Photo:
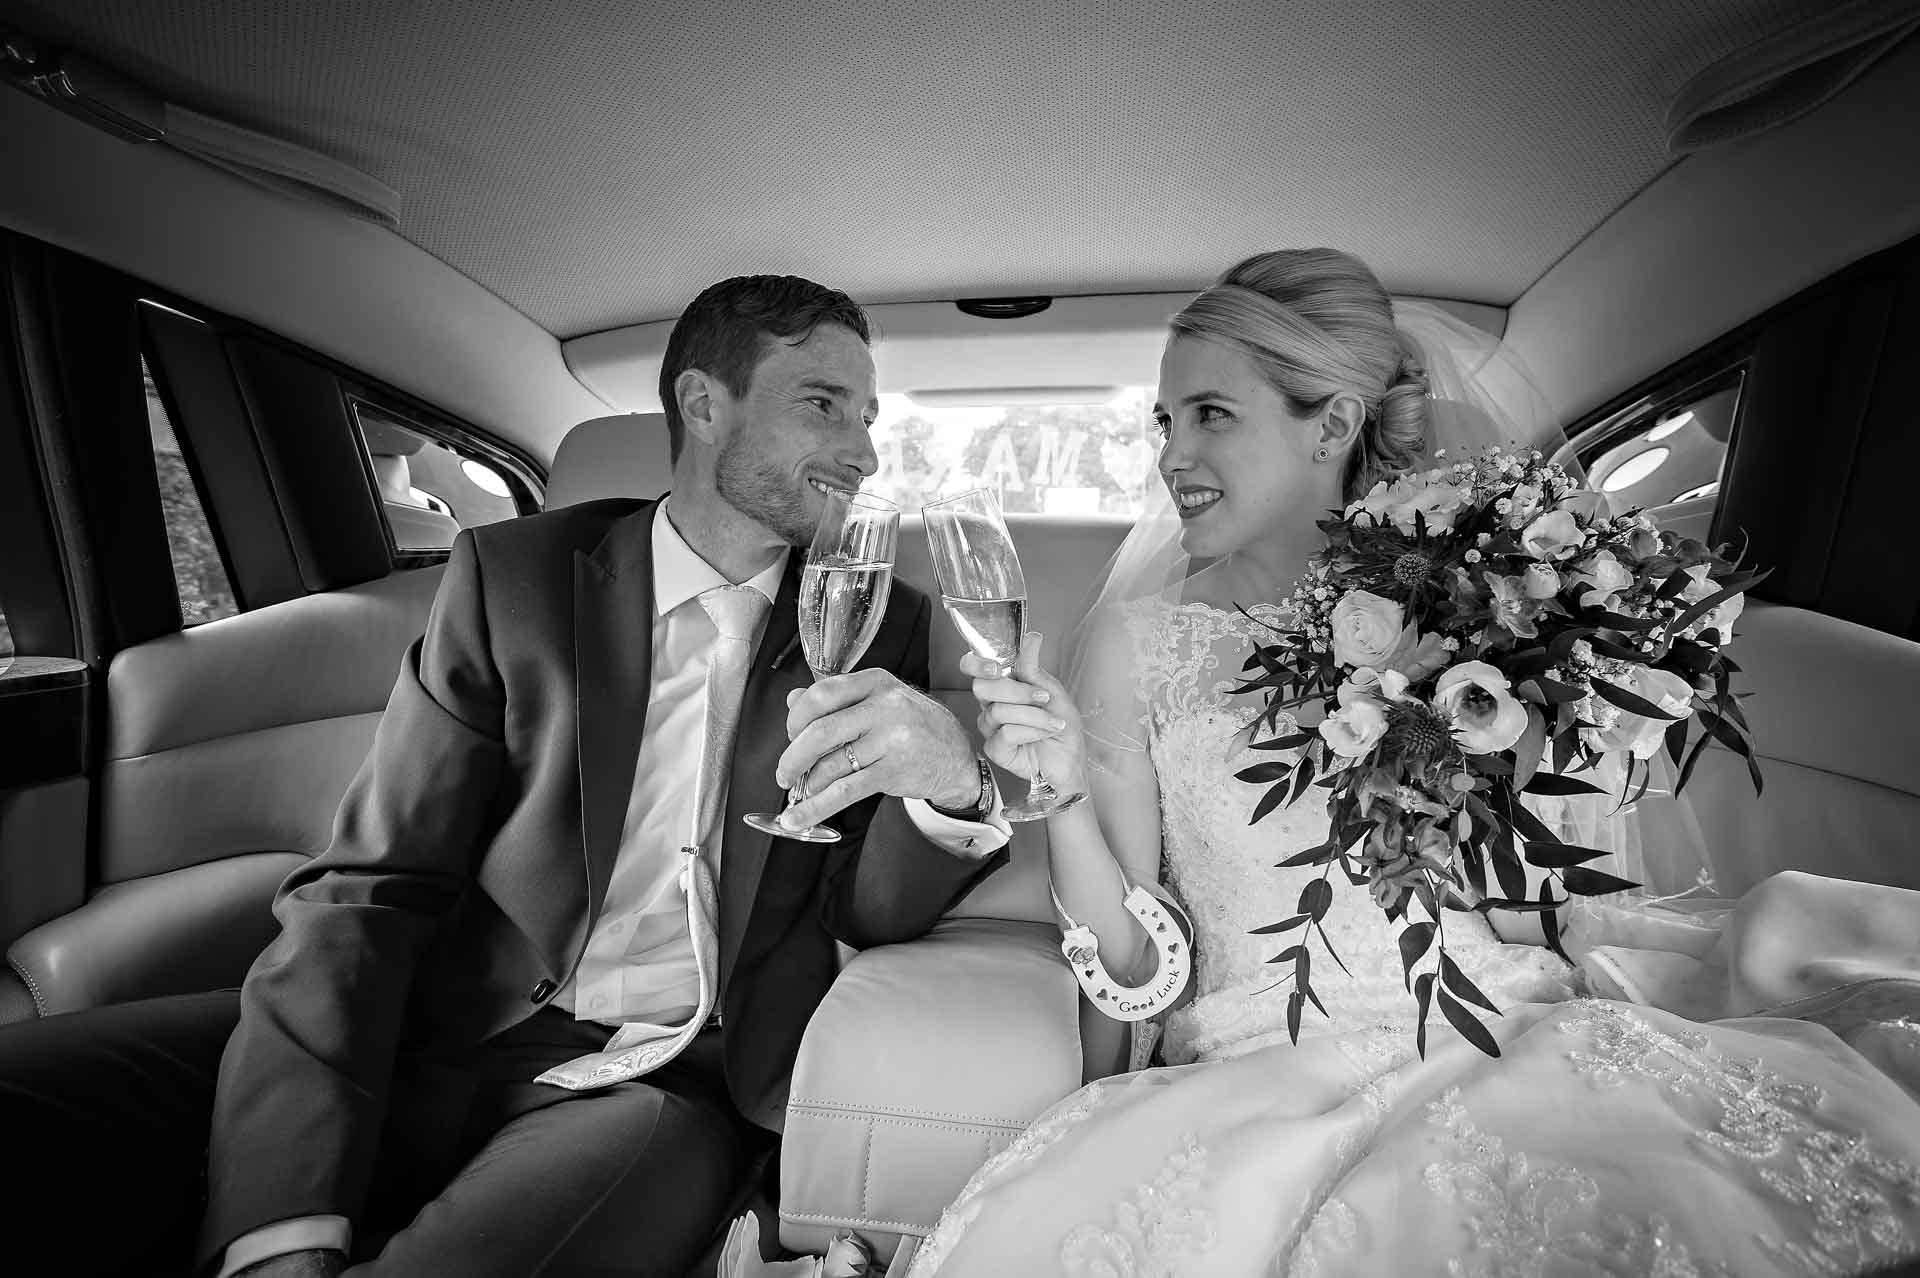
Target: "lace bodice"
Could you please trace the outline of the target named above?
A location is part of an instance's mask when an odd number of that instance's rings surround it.
[[[1243,615],[1203,604],[1144,599],[1123,606],[1145,736],[1161,795],[1163,882],[1191,913],[1195,927],[1195,1001],[1168,1017],[1165,1052],[1170,1062],[1237,1055],[1285,1034],[1285,989],[1268,991],[1290,969],[1266,962],[1296,939],[1252,935],[1252,930],[1292,916],[1303,887],[1326,867],[1274,868],[1284,857],[1324,841],[1329,830],[1325,791],[1317,787],[1251,826],[1247,820],[1265,787],[1238,781],[1233,774],[1250,765],[1283,756],[1251,749],[1249,730],[1263,707],[1257,696],[1230,694],[1247,653],[1286,615],[1277,605],[1256,605]],[[1387,1047],[1410,1035],[1415,1015],[1396,946],[1397,926],[1334,869],[1335,902],[1323,922],[1325,937],[1351,976],[1312,937],[1313,985],[1333,1018],[1330,1022],[1308,1008],[1301,1034],[1374,1029]],[[1481,916],[1450,911],[1443,923],[1449,953],[1497,1004],[1565,999],[1575,993],[1569,969],[1545,949],[1502,944]]]

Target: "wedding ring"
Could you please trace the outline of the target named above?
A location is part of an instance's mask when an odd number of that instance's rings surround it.
[[[842,747],[849,766],[849,775],[860,770],[861,766],[850,743]]]

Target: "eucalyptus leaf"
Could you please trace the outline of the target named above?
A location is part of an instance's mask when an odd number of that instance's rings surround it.
[[[1309,922],[1309,916],[1304,914],[1297,914],[1279,923],[1273,924],[1251,930],[1250,935],[1269,935],[1280,934],[1304,925]]]
[[[1259,784],[1286,780],[1292,773],[1295,765],[1285,762],[1274,761],[1256,764],[1240,770],[1234,774],[1236,779],[1251,784]]]
[[[1590,782],[1552,772],[1542,772],[1520,787],[1525,793],[1546,796],[1575,796],[1607,793],[1603,788]]]
[[[1310,916],[1317,923],[1324,918],[1332,903],[1333,891],[1331,883],[1323,877],[1309,881],[1303,888],[1300,894],[1297,910]]]
[[[1424,1060],[1427,1021],[1435,979],[1434,972],[1427,972],[1420,975],[1414,983],[1414,992],[1417,1004],[1418,1014],[1416,1037],[1417,1054]]]
[[[1496,1015],[1500,1015],[1499,1011],[1460,968],[1443,948],[1440,953],[1439,962],[1440,974],[1444,987],[1454,995],[1464,1000],[1475,1004]]]
[[[1596,678],[1590,681],[1596,695],[1622,709],[1647,719],[1673,720],[1685,717],[1668,711],[1636,694],[1607,681]]]
[[[1464,1005],[1454,998],[1443,985],[1438,993],[1441,1010],[1448,1020],[1461,1035],[1487,1056],[1497,1058],[1501,1055],[1498,1045],[1489,1032]]]
[[[1580,865],[1609,855],[1607,851],[1564,844],[1554,845],[1529,844],[1525,856],[1527,863],[1543,869],[1563,869]]]
[[[1563,947],[1557,909],[1560,902],[1553,898],[1549,882],[1543,881],[1539,887],[1539,900],[1537,904],[1542,907],[1540,921],[1547,948],[1564,962],[1572,963]]]
[[[1403,965],[1403,987],[1411,991],[1412,969],[1429,949],[1438,927],[1434,922],[1423,921],[1409,925],[1399,934],[1398,945]]]
[[[1527,726],[1514,747],[1514,785],[1524,790],[1533,780],[1541,764],[1547,736],[1547,725],[1544,717],[1537,707],[1530,705],[1526,706]]]
[[[1294,854],[1277,863],[1275,868],[1295,868],[1308,865],[1323,864],[1332,860],[1335,854],[1335,843],[1329,841]]]
[[[1583,866],[1573,866],[1562,871],[1561,878],[1566,890],[1577,895],[1590,896],[1604,895],[1627,890],[1639,885],[1620,877]]]

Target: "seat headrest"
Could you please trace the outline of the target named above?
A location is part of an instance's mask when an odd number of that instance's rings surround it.
[[[549,475],[545,506],[550,509],[611,497],[652,498],[666,491],[671,477],[670,451],[664,413],[611,415],[581,422],[570,430],[557,449]]]

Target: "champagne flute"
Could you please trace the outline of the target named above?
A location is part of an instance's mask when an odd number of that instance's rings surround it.
[[[1022,569],[995,496],[985,489],[977,489],[922,507],[932,558],[946,611],[972,651],[1011,672],[1019,653],[1024,630],[1026,591]],[[1032,821],[1063,810],[1085,799],[1085,793],[1061,795],[1041,772],[1036,757],[1025,799],[1002,809],[1008,821]]]
[[[816,679],[851,671],[865,653],[884,617],[891,587],[899,518],[899,507],[883,499],[859,493],[831,492],[806,557],[799,594],[798,629],[803,654]],[[781,838],[820,843],[838,842],[840,833],[821,824],[795,831],[780,825],[778,814],[752,813],[742,817],[751,827]],[[787,799],[789,809],[805,794],[807,779],[804,774]]]

